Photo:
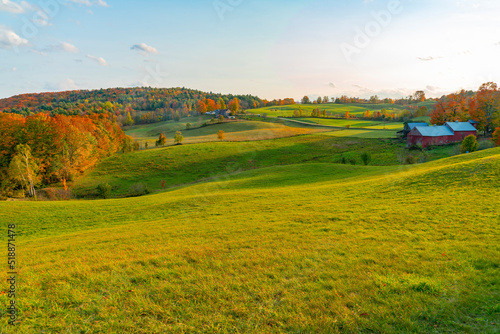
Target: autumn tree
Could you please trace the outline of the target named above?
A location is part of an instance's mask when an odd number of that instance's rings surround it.
[[[492,140],[496,146],[500,146],[500,127],[498,127],[493,134]]]
[[[308,96],[304,96],[301,101],[303,105],[304,104],[309,104],[311,103],[309,98]]]
[[[32,155],[30,146],[28,145],[20,144],[16,146],[16,153],[13,158],[9,166],[9,175],[11,179],[18,183],[21,187],[27,191],[30,197],[36,197],[35,186],[38,183],[39,179],[37,174],[39,170],[39,168],[34,159]]]
[[[176,131],[174,138],[174,143],[177,144],[181,144],[184,138],[181,133],[181,131]]]
[[[413,95],[413,100],[417,103],[421,102],[425,102],[426,98],[425,92],[423,91],[416,91]]]
[[[240,108],[240,103],[238,99],[236,98],[235,98],[229,102],[229,108],[231,111],[231,115],[233,115],[233,117]]]
[[[218,139],[222,141],[223,140],[225,139],[225,134],[223,130],[219,130],[217,134]]]
[[[129,126],[134,124],[134,122],[131,116],[130,112],[127,112],[127,116],[126,119],[123,124],[125,126]]]
[[[166,143],[166,138],[162,132],[159,136],[159,138],[156,142],[156,146],[164,146]]]
[[[205,114],[207,111],[207,107],[204,101],[199,100],[196,105],[196,109],[198,113],[203,114]]]
[[[221,96],[218,101],[218,102],[220,109],[224,110],[227,109],[226,103],[225,102],[223,98]]]
[[[496,127],[500,126],[500,91],[499,91],[496,83],[489,82],[480,86],[476,96],[476,101],[470,111],[471,118],[479,122],[478,126],[478,130],[482,130],[486,134],[490,134]]]
[[[350,119],[350,116],[349,111],[346,111],[345,115],[345,119]]]
[[[430,115],[431,117],[431,123],[437,125],[442,125],[447,122],[462,121],[467,121],[469,117],[470,103],[470,99],[464,90],[457,93],[451,94],[443,98],[438,101]]]

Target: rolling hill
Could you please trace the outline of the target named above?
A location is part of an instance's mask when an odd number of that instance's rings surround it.
[[[18,292],[19,322],[15,329],[17,333],[165,333],[402,333],[493,333],[497,331],[500,308],[499,278],[500,274],[498,225],[500,221],[500,147],[413,166],[360,166],[340,165],[328,160],[297,161],[293,164],[262,164],[251,170],[234,169],[233,143],[191,145],[138,152],[114,159],[131,159],[116,164],[140,164],[147,155],[165,159],[174,153],[178,169],[199,151],[208,150],[224,172],[209,180],[143,197],[89,201],[0,203],[0,220],[2,228],[15,221],[17,226],[19,274]],[[295,138],[261,142],[254,150],[260,161],[279,159],[279,155],[266,153],[308,149],[309,145]],[[342,139],[314,135],[305,137],[319,147]],[[101,165],[100,172],[114,174],[110,160]],[[13,333],[12,329],[1,323],[1,333]],[[0,294],[0,304],[7,305],[7,294]],[[247,148],[240,145],[244,162]],[[6,251],[0,257],[6,263]]]

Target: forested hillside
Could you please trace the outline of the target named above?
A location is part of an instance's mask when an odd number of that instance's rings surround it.
[[[228,107],[230,103],[237,103],[237,107],[243,109],[254,108],[269,105],[278,104],[279,101],[267,101],[251,95],[226,95],[183,88],[170,88],[166,89],[154,88],[113,88],[111,89],[68,91],[63,92],[19,95],[9,98],[0,100],[0,111],[28,116],[41,112],[51,115],[81,115],[111,113],[115,115],[118,123],[125,125],[132,123],[139,124],[170,120],[189,115]]]

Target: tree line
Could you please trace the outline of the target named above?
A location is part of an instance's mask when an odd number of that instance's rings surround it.
[[[496,83],[490,82],[480,85],[478,92],[469,92],[464,90],[442,97],[437,103],[431,113],[431,123],[437,125],[441,125],[447,122],[461,121],[464,122],[471,119],[478,122],[477,129],[486,135],[490,135],[496,130],[500,134],[500,91]]]
[[[181,117],[203,113],[203,108],[198,105],[204,103],[208,112],[212,108],[220,109],[231,108],[235,110],[289,104],[294,104],[293,99],[274,100],[270,101],[250,95],[243,95],[221,94],[210,92],[205,92],[184,88],[158,88],[144,87],[142,88],[117,88],[94,90],[84,90],[35,94],[23,94],[0,100],[0,111],[7,113],[13,113],[25,116],[35,115],[41,112],[52,116],[59,115],[78,115],[103,114],[110,113],[115,115],[117,122],[123,125],[152,123],[169,120],[179,120]]]
[[[35,196],[35,187],[61,182],[66,189],[66,181],[71,181],[77,176],[96,165],[100,160],[120,150],[125,151],[132,151],[134,146],[131,138],[127,136],[114,121],[112,116],[106,114],[81,116],[49,115],[43,113],[27,116],[0,112],[0,195],[4,197],[12,196],[13,191],[24,191],[30,196]]]

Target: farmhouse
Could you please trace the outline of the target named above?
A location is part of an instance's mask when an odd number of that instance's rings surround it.
[[[407,140],[407,146],[421,144],[423,148],[432,145],[442,145],[459,142],[469,135],[477,135],[477,129],[469,122],[448,122],[441,126],[416,126],[408,133]]]

